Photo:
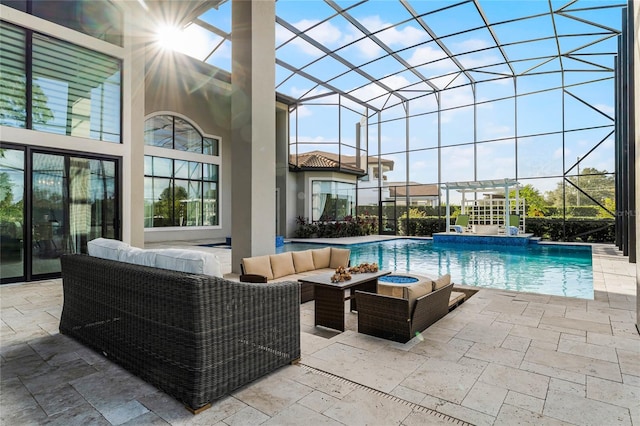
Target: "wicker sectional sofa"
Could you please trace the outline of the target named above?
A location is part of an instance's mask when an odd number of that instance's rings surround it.
[[[281,253],[281,254],[259,256],[242,259],[240,281],[269,283],[283,281],[296,281],[302,278],[321,273],[331,273],[341,266],[345,267],[349,266],[350,250],[333,247],[325,247],[323,248]],[[301,304],[314,299],[314,285],[302,282],[301,291]]]
[[[92,348],[183,403],[194,413],[204,409],[213,401],[262,376],[300,359],[300,290],[298,282],[282,282],[269,285],[235,282],[207,275],[180,272],[78,254],[61,256],[64,299],[59,331]]]

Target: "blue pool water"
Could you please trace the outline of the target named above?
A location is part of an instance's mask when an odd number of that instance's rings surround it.
[[[377,262],[381,269],[400,273],[405,272],[434,277],[450,273],[454,282],[476,286],[581,298],[593,299],[593,278],[591,246],[583,246],[532,244],[525,246],[513,246],[458,244],[453,243],[435,244],[430,240],[408,239],[396,239],[378,242],[345,246],[351,249],[351,266],[366,262]],[[278,252],[303,250],[320,247],[322,245],[303,243],[287,243],[278,248]]]

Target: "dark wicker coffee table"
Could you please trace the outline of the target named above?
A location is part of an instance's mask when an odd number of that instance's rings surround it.
[[[362,273],[352,274],[351,280],[337,283],[332,283],[330,279],[333,274],[320,274],[313,276],[298,280],[302,283],[309,283],[314,285],[315,299],[315,325],[318,325],[342,331],[345,329],[344,318],[344,304],[345,300],[350,300],[350,310],[356,311],[355,291],[359,290],[376,293],[378,277],[390,274],[390,271],[379,271],[375,273]],[[349,289],[349,293],[345,298],[345,290]]]

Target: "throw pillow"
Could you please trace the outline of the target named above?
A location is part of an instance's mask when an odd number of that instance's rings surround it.
[[[334,269],[341,266],[346,268],[349,263],[350,253],[350,249],[344,249],[332,247],[331,250],[330,263],[329,267]]]
[[[311,271],[315,269],[313,260],[313,256],[311,250],[305,250],[303,251],[291,252],[296,273]]]
[[[242,262],[244,266],[244,270],[246,274],[254,274],[266,276],[268,280],[273,280],[273,274],[269,255],[262,256],[258,256],[249,258],[243,258]]]
[[[312,255],[315,269],[328,268],[330,267],[331,248],[327,247],[322,249],[316,249],[312,250]]]
[[[273,277],[274,278],[279,278],[283,276],[295,274],[296,273],[291,253],[288,252],[275,255],[269,255]]]
[[[412,314],[416,299],[421,297],[432,292],[433,285],[433,281],[425,281],[423,282],[419,282],[415,284],[409,285],[404,287],[403,298],[409,300],[409,312]]]
[[[449,284],[450,284],[451,280],[451,278],[450,274],[446,274],[433,281],[433,289],[434,291],[444,287]]]

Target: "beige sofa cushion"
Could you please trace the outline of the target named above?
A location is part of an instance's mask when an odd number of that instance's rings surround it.
[[[450,274],[446,274],[433,281],[433,289],[434,291],[444,287],[449,284],[450,284],[451,280],[451,278]]]
[[[303,251],[291,252],[296,273],[298,273],[315,270],[315,268],[313,260],[313,256],[310,250],[305,250]]]
[[[329,267],[334,269],[342,266],[346,268],[349,263],[350,253],[350,249],[343,249],[339,248],[331,247],[331,251],[330,262]]]
[[[377,286],[377,293],[383,295],[395,297],[399,298],[403,298],[403,286],[378,283]]]
[[[403,298],[409,300],[409,307],[411,313],[415,304],[416,299],[421,297],[432,292],[433,286],[433,281],[425,281],[423,282],[419,282],[415,284],[405,286],[403,293]]]
[[[273,273],[271,268],[270,255],[266,255],[264,256],[259,256],[248,258],[243,258],[242,262],[244,266],[244,270],[246,274],[256,274],[266,276],[268,280],[273,279]]]
[[[315,249],[311,250],[313,259],[314,267],[315,269],[326,268],[330,268],[331,249],[330,247],[326,247],[321,249]]]
[[[291,252],[283,253],[269,256],[271,264],[271,269],[273,274],[273,278],[279,278],[287,275],[291,275],[296,273]]]

